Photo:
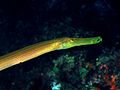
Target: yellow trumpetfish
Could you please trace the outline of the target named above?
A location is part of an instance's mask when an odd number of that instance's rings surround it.
[[[102,41],[102,38],[98,36],[99,37],[83,38],[69,38],[67,37],[54,39],[52,40],[45,41],[31,45],[27,46],[23,48],[12,52],[7,54],[0,57],[0,71],[4,69],[8,68],[14,65],[27,61],[32,59],[43,54],[56,50],[66,49],[77,46],[87,45],[96,44]]]

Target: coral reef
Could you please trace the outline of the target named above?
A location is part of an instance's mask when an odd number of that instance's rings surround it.
[[[61,37],[87,37],[100,36],[103,38],[103,42],[96,45],[85,46],[79,47],[75,47],[70,49],[51,52],[43,55],[30,61],[14,66],[8,69],[4,70],[0,72],[0,90],[49,90],[53,89],[68,90],[120,90],[120,22],[119,18],[120,14],[119,6],[120,6],[117,0],[16,0],[18,1],[12,0],[1,0],[0,3],[0,56],[23,47],[28,45],[43,41]]]

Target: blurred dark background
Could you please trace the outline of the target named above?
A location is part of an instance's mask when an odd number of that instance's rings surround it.
[[[119,8],[119,4],[118,0],[75,0],[76,1],[68,0],[16,0],[3,0],[5,1],[0,1],[0,19],[1,23],[0,26],[0,30],[1,34],[4,33],[10,38],[17,37],[19,36],[19,38],[23,38],[24,35],[26,39],[27,38],[30,38],[32,34],[33,37],[35,34],[40,32],[40,30],[38,30],[38,26],[40,26],[44,23],[46,22],[51,23],[51,21],[55,19],[55,20],[60,21],[64,21],[65,17],[70,17],[72,18],[71,25],[72,26],[76,28],[81,26],[87,28],[88,28],[91,30],[101,32],[101,33],[105,39],[113,39],[116,35],[118,38],[119,34],[119,27],[120,29],[119,20],[120,11]],[[26,36],[25,35],[27,34],[26,33],[30,35]],[[21,37],[20,36],[21,33]]]
[[[78,32],[78,36],[82,37],[87,32],[95,32],[95,36],[99,36],[98,35],[102,36],[103,40],[103,46],[108,47],[106,48],[111,48],[115,47],[120,48],[119,44],[120,40],[120,5],[119,0],[0,0],[0,55],[3,55],[7,53],[23,47],[27,45],[35,43],[41,41],[55,38],[60,37],[64,37],[68,36],[75,37],[72,35],[76,35],[72,32]],[[39,72],[36,74],[32,74],[35,72],[33,68],[35,67],[38,68],[37,60],[34,62],[32,61],[27,64],[18,65],[18,67],[9,69],[2,72],[0,72],[0,85],[4,85],[0,87],[1,90],[7,90],[10,88],[11,90],[15,90],[15,88],[13,83],[11,82],[18,82],[17,86],[21,85],[20,87],[22,87],[27,86],[19,83],[19,78],[19,76],[22,81],[23,82],[29,80],[27,81],[33,80],[37,82],[37,80],[41,80],[41,83],[43,83],[41,77],[42,79],[42,75],[38,74],[41,73]],[[44,55],[40,57],[43,61],[46,56],[44,56]],[[83,28],[83,32],[79,32],[79,28]],[[56,53],[47,54],[49,58],[52,54]],[[18,87],[16,87],[17,88],[16,90],[22,90],[22,89]],[[86,37],[90,36],[94,36],[94,34],[86,36]],[[12,85],[9,85],[9,83],[12,83]],[[57,56],[57,54],[53,56]]]

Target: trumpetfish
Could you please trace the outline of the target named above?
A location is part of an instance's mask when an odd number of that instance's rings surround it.
[[[66,49],[71,48],[77,46],[88,45],[97,44],[102,41],[102,38],[99,36],[95,37],[85,38],[68,38],[70,37],[59,38],[51,40],[41,42],[27,46],[21,49],[19,49],[15,51],[14,51],[2,56],[0,56],[0,71],[4,70],[5,69],[21,63],[25,62],[41,55],[52,51]]]

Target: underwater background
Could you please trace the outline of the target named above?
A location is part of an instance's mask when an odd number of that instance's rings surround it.
[[[66,37],[91,37],[100,36],[104,39],[101,43],[94,45],[75,47],[69,49],[50,52],[45,54],[26,62],[13,66],[2,71],[0,71],[0,90],[120,90],[120,12],[120,8],[118,0],[1,0],[0,3],[0,54],[1,56],[13,51],[35,43],[57,38]]]

